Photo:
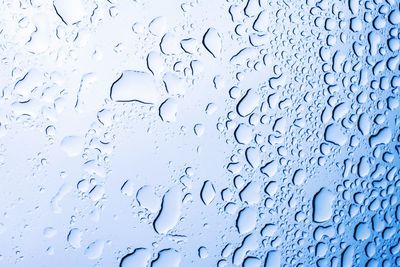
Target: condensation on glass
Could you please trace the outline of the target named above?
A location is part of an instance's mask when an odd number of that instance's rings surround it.
[[[400,52],[400,2],[395,0],[96,0],[0,0],[0,266],[34,267],[100,267],[104,266],[135,267],[239,266],[248,267],[400,266]]]

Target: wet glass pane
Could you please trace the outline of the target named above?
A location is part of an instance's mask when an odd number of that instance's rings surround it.
[[[400,266],[400,0],[0,0],[0,267],[35,267],[229,267],[303,267]]]

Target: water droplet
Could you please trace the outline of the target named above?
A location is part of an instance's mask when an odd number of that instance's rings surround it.
[[[157,85],[150,75],[144,72],[134,71],[124,71],[118,80],[115,81],[111,88],[110,96],[112,100],[119,102],[124,102],[137,101],[145,104],[149,104],[156,103],[158,100],[160,95],[158,91]]]

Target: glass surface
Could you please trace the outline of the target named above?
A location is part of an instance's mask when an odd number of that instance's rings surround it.
[[[0,267],[177,267],[240,266],[247,267],[400,266],[400,1],[395,0],[0,0]]]

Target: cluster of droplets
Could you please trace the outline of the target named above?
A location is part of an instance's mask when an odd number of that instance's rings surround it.
[[[305,1],[292,9],[283,3],[283,8],[276,7],[277,25],[273,24],[268,27],[268,33],[278,32],[274,27],[285,25],[284,30],[264,47],[264,58],[271,58],[268,63],[273,65],[273,75],[255,88],[243,90],[240,96],[238,84],[230,90],[230,95],[237,103],[236,110],[227,114],[226,130],[227,136],[234,135],[238,147],[226,169],[233,175],[233,190],[226,188],[224,192],[237,192],[237,201],[232,201],[232,196],[226,199],[225,212],[237,215],[236,224],[238,233],[243,239],[242,243],[230,244],[222,250],[221,255],[225,258],[219,262],[221,266],[232,264],[247,266],[247,258],[258,267],[263,261],[266,266],[277,266],[282,263],[291,266],[365,266],[391,266],[400,264],[397,255],[398,239],[395,235],[397,222],[398,180],[399,131],[399,88],[399,3],[395,1],[349,1],[341,2],[327,1]],[[258,1],[249,1],[241,6],[233,5],[230,10],[242,8],[256,31],[259,20],[270,12],[274,14],[273,4],[265,12]],[[247,71],[253,71],[250,59],[247,64]],[[248,32],[250,43],[254,34]]]
[[[5,205],[1,207],[0,234],[10,239],[11,246],[0,245],[0,261],[28,266],[58,263],[81,265],[133,267],[146,266],[247,266],[400,266],[399,204],[400,104],[400,3],[396,0],[308,0],[300,1],[234,0],[218,3],[200,0],[157,4],[140,1],[53,0],[1,0],[0,21],[1,51],[7,55],[0,60],[0,170],[3,175],[0,186],[20,188],[17,192],[7,192]],[[38,246],[49,256],[49,260],[34,255],[30,238],[41,239]]]

